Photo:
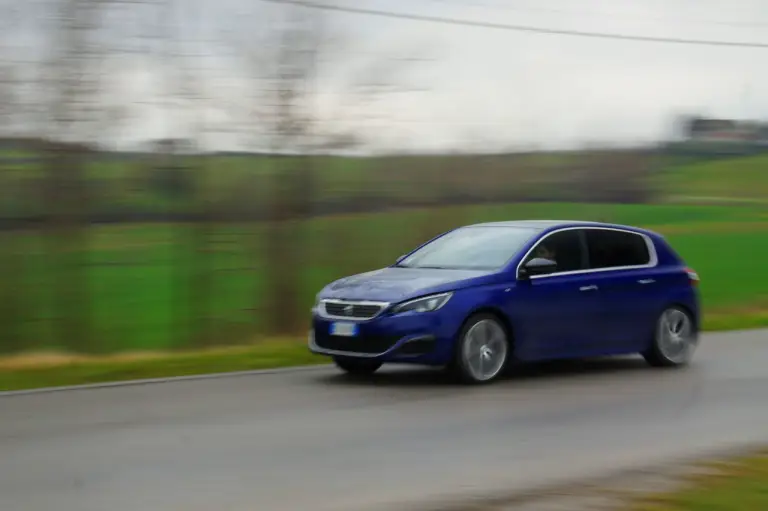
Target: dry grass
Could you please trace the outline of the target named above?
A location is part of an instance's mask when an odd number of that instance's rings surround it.
[[[327,359],[310,353],[305,343],[294,339],[265,341],[246,346],[171,353],[167,352],[135,352],[104,356],[84,356],[55,352],[38,352],[0,359],[0,391],[4,391],[119,381],[241,371],[327,363]]]
[[[185,353],[175,353],[163,351],[138,351],[98,356],[84,355],[53,351],[40,351],[38,352],[24,353],[10,356],[0,357],[0,371],[34,370],[64,367],[73,365],[92,364],[112,364],[141,362],[161,360],[176,356],[185,355]],[[233,347],[194,351],[198,355],[239,354],[246,354],[253,349],[250,345],[245,347]]]

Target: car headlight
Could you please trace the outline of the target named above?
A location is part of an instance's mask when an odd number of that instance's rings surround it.
[[[442,294],[432,295],[416,299],[396,305],[392,310],[393,313],[414,312],[429,312],[438,310],[448,302],[452,295],[452,293],[444,293]]]

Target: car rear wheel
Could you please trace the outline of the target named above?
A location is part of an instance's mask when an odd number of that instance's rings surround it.
[[[358,359],[353,359],[334,357],[333,360],[336,366],[348,374],[356,376],[365,376],[373,374],[382,366],[382,362],[372,360]]]
[[[509,360],[510,348],[508,332],[504,325],[492,314],[477,314],[469,319],[462,329],[459,335],[452,369],[463,382],[470,384],[480,384],[489,383],[498,379],[504,372]]]
[[[642,354],[649,364],[656,367],[673,367],[687,365],[690,361],[698,344],[698,333],[691,315],[681,307],[671,305],[659,317],[656,325],[653,342],[649,350]]]

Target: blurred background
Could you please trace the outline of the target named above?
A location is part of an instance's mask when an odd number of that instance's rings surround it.
[[[93,354],[222,346],[304,336],[315,295],[330,280],[394,263],[396,257],[438,233],[465,223],[518,218],[590,219],[642,225],[664,233],[699,273],[710,327],[768,322],[768,274],[762,265],[768,255],[768,70],[759,64],[768,52],[768,14],[760,1],[732,0],[727,9],[713,0],[580,0],[379,0],[290,2],[275,0],[0,0],[0,352],[53,350]]]

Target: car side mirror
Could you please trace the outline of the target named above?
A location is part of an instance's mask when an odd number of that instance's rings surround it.
[[[536,275],[544,275],[552,273],[557,270],[557,262],[552,260],[543,258],[534,258],[529,261],[520,269],[519,276],[520,279],[526,279]]]

